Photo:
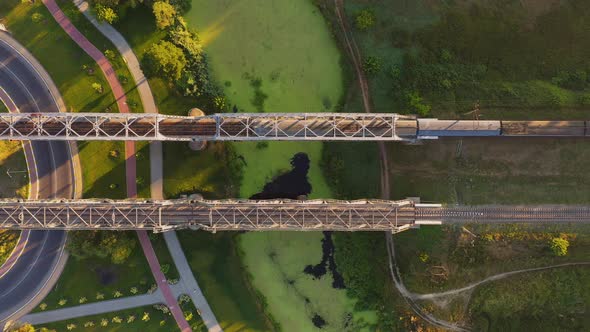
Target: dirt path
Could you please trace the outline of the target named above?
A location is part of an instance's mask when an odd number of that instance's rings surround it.
[[[464,287],[443,292],[426,294],[422,294],[408,293],[409,296],[415,300],[428,300],[443,297],[449,296],[456,295],[463,292],[471,290],[478,286],[489,282],[498,280],[512,276],[518,274],[530,272],[546,270],[564,267],[577,266],[590,266],[590,262],[579,262],[575,263],[567,263],[549,266],[534,268],[525,269],[507,272],[494,275],[486,278],[478,282],[476,282]]]
[[[364,110],[367,113],[371,113],[372,109],[370,99],[370,93],[366,76],[362,68],[362,59],[360,52],[352,34],[352,30],[348,22],[345,17],[343,0],[334,0],[336,14],[344,36],[344,40],[357,76],[359,83],[359,87],[362,95]],[[380,184],[381,190],[381,195],[382,199],[389,199],[390,195],[389,167],[387,153],[384,142],[377,142],[379,149],[381,168],[380,166],[381,178]]]
[[[415,302],[414,295],[408,291],[403,283],[395,257],[395,253],[393,239],[391,233],[386,233],[387,247],[389,258],[389,268],[396,288],[400,293],[406,302],[411,308],[417,316],[434,326],[452,331],[461,331],[459,332],[470,331],[466,328],[444,320],[439,319],[424,310],[420,305]]]

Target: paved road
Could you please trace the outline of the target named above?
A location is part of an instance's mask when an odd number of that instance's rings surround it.
[[[64,248],[66,233],[62,231],[33,231],[28,234],[26,247],[10,269],[0,279],[0,322],[17,317],[32,309],[52,287],[60,273],[65,261]],[[13,112],[15,107],[21,112],[60,112],[60,96],[54,97],[55,87],[38,63],[19,45],[4,32],[0,32],[0,82],[3,92],[0,96]],[[27,157],[32,180],[31,197],[48,198],[62,197],[67,198],[74,197],[74,171],[70,158],[70,147],[67,142],[31,142],[30,147],[24,147],[31,150]]]

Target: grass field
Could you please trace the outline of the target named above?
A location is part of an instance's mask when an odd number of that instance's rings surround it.
[[[114,313],[109,313],[69,320],[36,326],[34,328],[40,328],[44,327],[58,331],[68,331],[67,326],[71,324],[76,325],[74,331],[102,331],[106,332],[125,331],[150,332],[169,331],[178,331],[174,319],[171,315],[163,313],[151,307],[141,307]],[[150,320],[144,322],[142,319],[146,312]],[[112,318],[119,317],[123,322],[117,323]],[[135,317],[133,321],[128,323],[129,316]],[[105,326],[100,325],[103,319],[107,321]],[[93,326],[85,327],[84,325],[91,322]]]
[[[543,139],[539,138],[519,139],[485,139],[472,138],[464,140],[454,139],[446,139],[429,142],[416,146],[390,145],[390,160],[392,167],[392,197],[398,198],[412,196],[418,196],[427,201],[467,204],[492,204],[496,203],[513,204],[538,203],[586,203],[590,197],[584,187],[579,185],[589,180],[586,170],[590,156],[590,145],[588,141],[576,139]]]
[[[174,263],[173,259],[167,246],[163,234],[150,233],[149,236],[153,247],[155,251],[162,270],[168,280],[179,279],[179,274]]]
[[[79,260],[73,257],[69,258],[65,268],[57,284],[43,301],[47,306],[47,310],[60,308],[59,301],[64,298],[67,302],[63,307],[74,306],[80,304],[80,298],[85,297],[87,302],[95,302],[102,299],[97,299],[97,292],[104,294],[104,299],[113,299],[116,291],[120,292],[125,296],[132,296],[131,288],[136,287],[139,294],[143,294],[155,283],[147,262],[144,256],[140,246],[137,242],[131,255],[125,263],[120,265],[112,264],[109,258],[102,259],[98,258],[91,258]],[[35,311],[41,311],[38,307]]]
[[[414,93],[423,97],[424,104],[432,106],[431,116],[456,118],[478,105],[484,117],[499,116],[517,118],[533,114],[540,118],[551,117],[556,118],[583,117],[587,104],[589,87],[587,77],[588,64],[583,55],[588,52],[583,25],[577,23],[587,19],[589,5],[571,1],[557,3],[552,0],[517,2],[490,1],[469,3],[442,3],[423,1],[354,0],[346,2],[346,12],[353,23],[360,10],[368,10],[374,14],[375,24],[365,31],[353,28],[364,58],[373,57],[380,63],[379,70],[370,76],[370,87],[376,111],[418,112],[409,101],[409,94]]]
[[[547,225],[534,227],[530,225],[466,225],[467,229],[478,236],[475,237],[457,227],[448,226],[442,227],[426,227],[401,233],[395,236],[397,255],[401,273],[406,276],[406,285],[409,290],[422,293],[458,288],[492,275],[513,270],[587,260],[590,246],[590,228],[582,225]],[[560,257],[553,255],[549,249],[549,240],[561,234],[568,236],[570,247],[566,256]],[[445,266],[446,276],[442,279],[437,278],[432,270],[434,266]]]
[[[214,78],[223,86],[231,107],[235,105],[240,112],[331,112],[339,101],[343,91],[340,55],[320,13],[310,1],[285,1],[270,3],[260,0],[247,2],[225,1],[210,2],[195,0],[191,10],[186,16],[188,23],[198,29],[209,58]],[[271,143],[265,148],[257,149],[255,143],[235,143],[237,153],[245,158],[244,176],[240,190],[240,197],[248,197],[260,191],[265,183],[281,171],[289,169],[289,159],[297,152],[307,152],[311,160],[309,178],[313,188],[311,196],[316,197],[331,197],[330,192],[319,168],[321,156],[321,143]]]
[[[7,230],[0,230],[0,266],[2,266],[8,258],[14,249],[19,239],[19,232],[15,231]]]
[[[569,267],[558,269],[520,275],[487,284],[476,290],[469,304],[468,311],[475,330],[482,331],[513,331],[525,329],[532,329],[538,331],[561,331],[586,330],[590,324],[590,318],[587,313],[587,309],[590,304],[590,267]]]
[[[296,233],[280,232],[274,233],[255,232],[240,235],[240,247],[244,252],[243,260],[246,267],[251,273],[253,286],[262,293],[268,305],[268,310],[284,330],[303,331],[312,331],[319,330],[311,320],[318,314],[326,323],[320,330],[333,331],[358,331],[372,328],[377,319],[374,311],[358,312],[354,310],[355,301],[347,296],[345,290],[332,288],[332,276],[330,272],[318,279],[304,273],[304,268],[308,265],[317,265],[322,259],[322,233],[318,232],[310,233]]]
[[[183,249],[193,272],[216,317],[224,331],[230,332],[247,331],[267,331],[272,329],[257,300],[257,296],[246,279],[247,273],[244,269],[234,242],[237,234],[227,233],[212,234],[204,232],[181,231],[177,233]]]

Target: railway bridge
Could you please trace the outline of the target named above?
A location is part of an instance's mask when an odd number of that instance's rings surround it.
[[[567,206],[563,205],[539,206],[442,206],[438,204],[420,204],[416,198],[396,201],[374,200],[343,201],[339,200],[266,200],[262,201],[246,200],[200,200],[186,199],[164,200],[83,200],[0,200],[0,229],[118,230],[151,230],[156,232],[177,229],[200,229],[213,232],[220,231],[266,231],[270,230],[297,231],[387,231],[396,232],[422,225],[437,225],[443,223],[590,223],[590,206]]]
[[[548,121],[454,120],[420,119],[410,116],[388,113],[359,114],[351,113],[228,113],[205,116],[176,116],[155,114],[85,113],[14,113],[0,115],[0,139],[31,140],[118,140],[141,141],[256,141],[265,140],[382,141],[412,141],[453,136],[467,137],[474,136],[556,136],[577,137],[590,136],[590,121]]]

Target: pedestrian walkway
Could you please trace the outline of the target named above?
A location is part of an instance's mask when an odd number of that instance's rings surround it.
[[[21,321],[29,323],[33,325],[37,325],[66,320],[118,311],[156,304],[164,302],[162,293],[158,290],[151,294],[147,294],[127,297],[123,298],[103,301],[54,310],[40,312],[27,315],[21,318]]]
[[[71,22],[59,7],[54,0],[42,0],[44,4],[54,18],[66,33],[88,54],[94,59],[101,69],[104,74],[115,97],[120,113],[129,113],[129,109],[127,105],[125,93],[119,81],[113,68],[102,52],[95,47]],[[173,297],[172,292],[161,271],[159,263],[152,245],[145,231],[138,231],[137,233],[143,250],[158,285],[164,296],[167,305],[176,321],[178,326],[182,332],[187,332],[191,331],[190,327],[179,307],[177,300]],[[133,142],[127,141],[125,145],[126,176],[127,194],[128,198],[137,198],[135,146]]]
[[[191,270],[175,232],[165,232],[164,235],[167,245],[180,276],[179,284],[181,284],[185,290],[185,294],[189,295],[196,308],[200,309],[201,316],[205,324],[210,332],[221,332],[222,330],[214,314],[202,292]]]

